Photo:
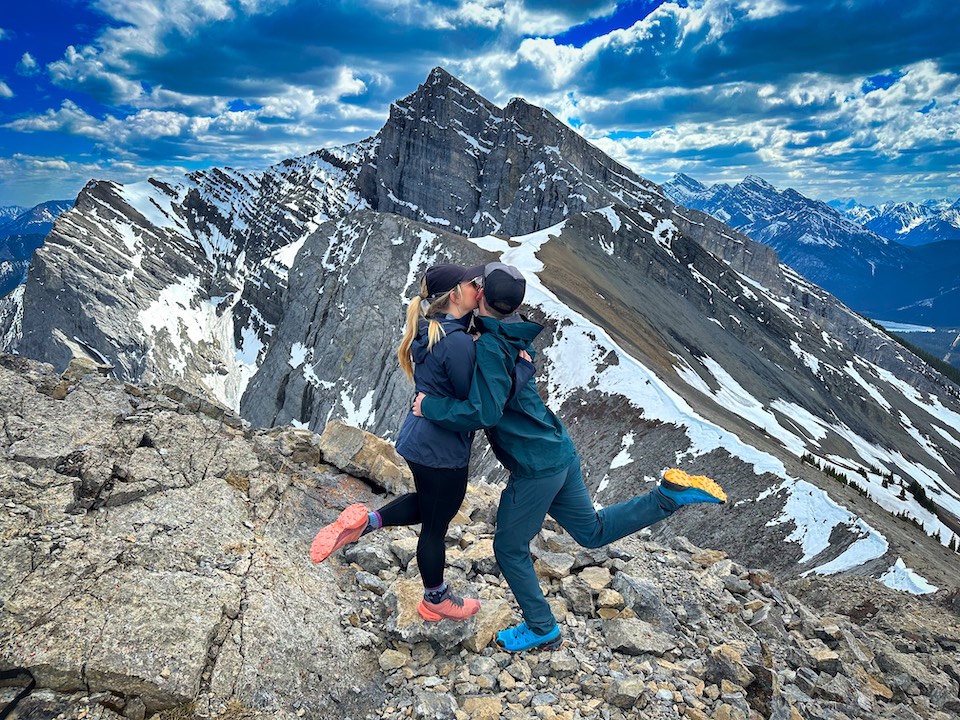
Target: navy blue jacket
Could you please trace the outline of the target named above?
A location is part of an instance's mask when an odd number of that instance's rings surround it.
[[[471,315],[458,319],[446,315],[441,321],[446,334],[428,351],[427,321],[422,320],[411,348],[414,364],[414,380],[416,391],[430,396],[451,398],[461,400],[467,398],[473,378],[475,362],[475,343],[468,331]],[[399,454],[409,461],[432,468],[460,468],[468,466],[474,432],[450,430],[413,414],[411,409],[407,415],[398,434],[395,445]]]

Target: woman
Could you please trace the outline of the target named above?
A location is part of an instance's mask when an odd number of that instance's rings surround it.
[[[406,460],[413,474],[416,492],[403,495],[376,511],[370,512],[362,503],[348,506],[333,523],[320,530],[311,545],[311,560],[319,562],[365,533],[383,527],[422,524],[416,556],[425,589],[418,611],[425,620],[434,621],[442,619],[465,620],[480,610],[480,600],[456,596],[443,580],[446,532],[465,495],[473,432],[454,432],[411,413],[407,414],[396,441],[396,450]],[[467,398],[473,375],[475,356],[474,341],[468,330],[472,313],[477,307],[484,266],[468,267],[452,264],[431,266],[421,280],[419,295],[413,298],[407,309],[405,333],[397,351],[400,367],[415,386],[417,392],[461,399]]]

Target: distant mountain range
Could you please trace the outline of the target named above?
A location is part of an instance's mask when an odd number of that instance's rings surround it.
[[[15,218],[27,209],[23,207],[14,205],[8,206],[0,206],[0,224],[3,224]]]
[[[56,217],[73,207],[73,200],[57,200],[42,203],[27,209],[16,206],[7,206],[0,208],[0,297],[4,296],[25,281],[30,260],[33,254],[42,244],[44,239],[53,227]]]
[[[960,327],[960,242],[944,240],[911,247],[891,240],[851,219],[852,207],[843,212],[826,203],[808,198],[791,189],[781,191],[759,177],[750,176],[736,185],[722,184],[707,186],[686,175],[679,174],[662,186],[665,194],[680,205],[708,213],[756,240],[776,249],[782,260],[804,276],[832,293],[858,312],[876,320],[942,327]],[[874,220],[893,215],[875,214]]]
[[[905,245],[914,246],[943,241],[960,241],[960,198],[952,202],[948,199],[926,201],[919,203],[906,202],[864,206],[851,199],[845,200],[832,200],[827,203],[848,218],[883,237]]]

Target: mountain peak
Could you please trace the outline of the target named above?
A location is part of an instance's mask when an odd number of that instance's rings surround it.
[[[439,65],[431,70],[424,82],[414,91],[402,99],[395,102],[393,106],[399,110],[401,114],[407,115],[411,108],[435,108],[435,112],[426,112],[426,117],[432,117],[436,113],[448,113],[443,108],[449,101],[454,100],[467,112],[474,112],[481,109],[487,114],[499,114],[501,110]],[[417,111],[413,117],[421,117],[421,112]]]
[[[453,83],[462,84],[457,78],[440,66],[436,66],[429,73],[424,83],[425,86],[447,85]]]
[[[388,122],[379,133],[375,158],[362,181],[372,209],[396,213],[466,235],[480,236],[496,232],[522,235],[554,225],[572,214],[626,201],[643,202],[659,194],[654,185],[610,158],[546,110],[517,97],[501,109],[440,67],[435,67],[416,91],[393,104]]]
[[[451,91],[458,95],[465,95],[477,98],[482,101],[483,99],[479,94],[459,79],[441,67],[437,66],[431,70],[424,82],[418,90],[422,90],[431,94],[446,94]]]
[[[748,187],[758,187],[770,191],[777,192],[777,189],[771,184],[761,177],[756,175],[747,175],[744,179],[741,184]]]
[[[688,175],[681,173],[675,174],[670,182],[675,186],[681,186],[691,191],[697,192],[701,192],[707,189],[706,185]]]

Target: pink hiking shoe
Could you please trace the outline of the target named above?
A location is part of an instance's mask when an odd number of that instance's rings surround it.
[[[421,601],[417,609],[420,616],[426,621],[438,621],[442,619],[448,619],[456,621],[463,621],[476,614],[480,609],[481,604],[478,599],[470,598],[462,598],[448,591],[440,603],[432,603],[425,599]]]
[[[310,558],[315,564],[324,560],[337,550],[348,544],[357,541],[368,525],[368,509],[362,504],[352,504],[343,510],[335,521],[321,529],[314,538],[310,551]]]

